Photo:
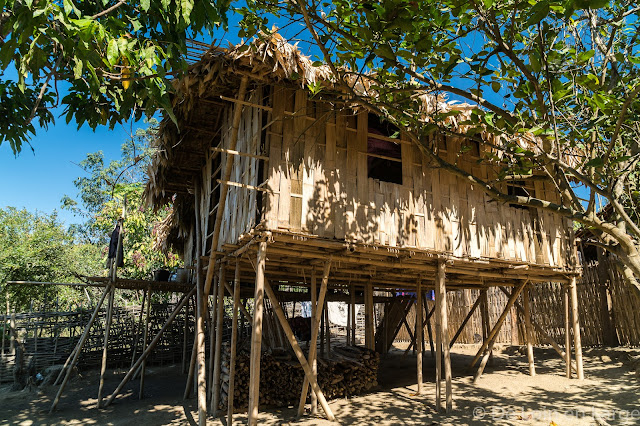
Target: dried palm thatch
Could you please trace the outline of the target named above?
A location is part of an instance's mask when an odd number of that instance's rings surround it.
[[[162,121],[156,145],[157,151],[148,172],[149,178],[145,193],[146,203],[157,208],[171,201],[178,205],[193,199],[189,192],[193,188],[194,176],[199,176],[207,151],[218,134],[221,113],[228,104],[226,99],[234,97],[241,78],[248,77],[251,85],[280,85],[298,89],[321,84],[324,93],[328,93],[335,105],[356,109],[360,107],[354,102],[350,104],[348,92],[364,98],[376,98],[375,76],[350,73],[346,69],[339,82],[329,66],[315,63],[301,52],[297,45],[289,43],[277,33],[262,34],[249,44],[232,45],[225,49],[212,46],[199,60],[190,67],[186,75],[174,81],[174,92],[172,103],[175,121],[167,117]],[[434,114],[438,114],[439,122],[458,134],[465,134],[470,126],[466,124],[477,106],[464,103],[449,102],[442,96],[422,91],[418,91],[411,96],[424,121],[429,121]],[[537,150],[542,149],[540,140],[531,135],[524,135],[516,141],[524,148]],[[502,145],[501,137],[484,131],[479,136],[491,146]],[[172,226],[189,227],[192,219],[183,214],[180,220],[172,219]],[[495,153],[497,158],[501,156],[498,149]],[[172,227],[167,227],[165,235]]]

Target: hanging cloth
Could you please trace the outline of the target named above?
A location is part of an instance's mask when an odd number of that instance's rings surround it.
[[[120,250],[117,250],[118,246],[118,241],[120,233],[120,224],[118,223],[111,234],[110,240],[109,247],[108,259],[112,259],[116,258],[116,251],[118,251],[117,262],[117,267],[124,267],[123,257],[124,259],[124,250],[123,248],[124,244],[120,245]]]

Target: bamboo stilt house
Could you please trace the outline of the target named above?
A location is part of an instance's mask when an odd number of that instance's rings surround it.
[[[576,257],[572,224],[540,209],[495,203],[479,188],[447,172],[428,159],[403,132],[363,109],[354,109],[343,92],[334,89],[329,68],[315,64],[277,34],[257,40],[253,45],[209,50],[176,85],[173,102],[175,121],[167,118],[162,122],[157,146],[158,153],[150,169],[146,194],[149,205],[174,204],[174,216],[169,234],[170,242],[184,253],[186,263],[199,264],[203,272],[199,284],[204,298],[234,273],[237,281],[255,285],[255,304],[253,353],[260,347],[260,308],[264,290],[271,297],[270,282],[307,285],[307,277],[317,272],[325,285],[363,290],[368,319],[372,316],[368,302],[374,289],[436,291],[436,313],[436,341],[442,343],[447,381],[447,408],[451,409],[446,306],[439,302],[448,289],[500,287],[511,288],[509,309],[517,304],[517,296],[531,284],[553,281],[575,284]],[[434,133],[425,144],[436,144],[442,157],[490,181],[497,173],[489,164],[478,162],[490,145]],[[460,112],[446,119],[454,127],[472,112],[474,106],[449,102],[423,94],[423,109]],[[515,183],[508,191],[553,200],[556,192],[551,183],[541,179]],[[251,423],[257,414],[255,375],[260,373],[253,354],[249,410]],[[487,337],[474,363],[492,346],[493,331],[487,325]],[[376,338],[372,323],[367,322],[367,345],[374,348]],[[312,96],[309,88],[323,85],[322,96]]]

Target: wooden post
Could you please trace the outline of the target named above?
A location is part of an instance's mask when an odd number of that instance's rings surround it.
[[[81,352],[90,330],[104,301],[104,300],[109,293],[111,289],[112,284],[108,284],[105,289],[93,312],[87,325],[75,348],[67,359],[58,377],[54,383],[57,383],[66,370],[66,374],[55,397],[50,410],[50,414],[54,411],[58,403],[65,386],[71,375],[74,366]],[[15,322],[12,326],[13,330],[15,327]]]
[[[212,405],[211,410],[214,417],[217,417],[219,413],[220,389],[221,385],[220,381],[221,371],[222,334],[223,330],[224,308],[224,284],[226,281],[225,265],[221,265],[219,274],[217,306],[216,311],[216,341],[214,357],[214,363],[213,380],[212,384],[213,390]]]
[[[2,337],[2,347],[1,354],[4,359],[5,353],[5,337],[7,333],[7,325],[9,317],[9,309],[10,307],[8,290],[5,286],[6,296],[6,309],[4,317],[3,325],[2,330],[3,328]]]
[[[352,323],[351,332],[351,345],[354,346],[356,345],[356,333],[357,327],[356,318],[355,289],[355,285],[350,285],[351,314],[351,325]],[[347,343],[348,341],[350,339],[347,339]]]
[[[127,373],[116,389],[105,403],[104,407],[109,406],[127,383],[131,379],[142,363],[149,355],[157,345],[166,329],[171,325],[177,315],[182,309],[189,298],[194,295],[197,289],[193,288],[190,292],[184,295],[165,323],[147,347],[140,356],[140,357]]]
[[[434,359],[435,357],[434,340],[432,331],[431,320],[432,315],[435,309],[435,305],[433,309],[427,316],[426,321],[427,330],[429,339],[430,349],[431,358]],[[425,310],[428,310],[428,304],[425,302],[427,301],[426,296],[426,291],[425,293],[425,297],[424,301],[425,305]]]
[[[239,259],[236,259],[234,282],[232,319],[230,356],[228,394],[227,407],[227,425],[230,426],[233,424],[234,398],[235,385],[234,381],[235,377],[235,370],[237,346],[238,334],[238,314],[240,302],[240,263]]]
[[[218,298],[219,286],[223,284],[220,283],[220,271],[218,271],[218,276],[214,280],[213,290],[212,295],[213,297],[211,315],[210,340],[209,351],[210,354],[208,367],[209,371],[209,397],[213,399],[213,393],[214,363],[215,359],[216,329]]]
[[[329,316],[328,311],[328,306],[326,301],[325,300],[324,309],[325,316],[326,332],[326,356],[328,357],[330,356],[331,346],[331,333]]]
[[[249,426],[253,426],[257,424],[259,401],[260,364],[261,352],[262,330],[264,291],[265,287],[265,267],[267,244],[265,241],[261,241],[258,246],[256,276],[254,298],[254,307],[253,324],[251,340],[250,369],[249,394],[248,415],[248,422]]]
[[[196,374],[195,369],[196,371],[197,346],[197,317],[196,319],[196,326],[194,332],[194,340],[192,346],[189,368],[188,375],[186,383],[185,390],[183,398],[188,399],[191,395],[194,388],[194,377]],[[197,316],[197,308],[198,307],[194,306],[196,314],[196,318]]]
[[[325,319],[324,310],[321,310],[321,313],[319,314],[320,318],[320,353],[323,354],[325,353],[325,329],[326,331],[325,323]]]
[[[531,322],[530,303],[530,286],[531,285],[527,284],[524,289],[523,293],[525,317],[525,335],[527,347],[527,353],[529,368],[529,372],[532,377],[536,375],[534,360],[533,343],[533,331]]]
[[[446,265],[443,260],[439,260],[435,283],[436,300],[437,308],[436,308],[439,326],[440,338],[439,348],[443,352],[445,380],[446,384],[446,413],[450,414],[452,410],[452,379],[451,364],[449,344],[447,308],[445,275]],[[440,407],[440,400],[436,403],[438,410]]]
[[[564,298],[565,318],[565,361],[566,365],[565,369],[566,377],[571,378],[572,376],[571,363],[571,336],[570,332],[571,326],[571,311],[569,291],[569,287],[565,284],[563,287]]]
[[[417,280],[416,298],[417,302],[416,307],[416,338],[417,356],[416,360],[417,376],[417,393],[418,395],[422,393],[423,383],[423,311],[423,304],[421,284],[421,278]]]
[[[151,286],[148,286],[146,293],[146,304],[145,323],[144,327],[143,336],[142,350],[144,351],[147,347],[149,328],[150,317],[151,299]],[[142,399],[144,394],[144,382],[146,366],[146,358],[141,365],[140,376],[140,380],[139,399]]]
[[[524,288],[528,281],[523,281],[512,293],[501,315],[498,319],[495,325],[489,334],[488,339],[483,344],[472,361],[470,367],[473,367],[480,358],[483,352],[485,352],[481,363],[474,377],[474,382],[476,382],[481,375],[485,367],[499,331],[505,320],[511,308]]]
[[[312,369],[314,377],[317,379],[317,331],[316,334],[315,339],[313,339],[313,329],[317,321],[318,311],[317,301],[318,297],[317,290],[316,274],[315,269],[312,270],[311,286],[312,331],[312,337],[309,349],[309,360],[312,364]],[[301,416],[304,410],[304,406],[306,399],[306,395],[308,391],[308,381],[305,377],[298,410],[298,416]],[[313,392],[311,392],[311,414],[315,416],[318,414],[317,395]],[[349,335],[349,331],[347,331],[347,336]],[[315,350],[312,351],[312,346]]]
[[[139,342],[139,337],[140,329],[144,320],[143,316],[145,309],[145,303],[147,292],[143,290],[143,297],[140,309],[139,317],[135,327],[134,340],[134,344],[132,354],[131,365],[133,365],[135,361]]]
[[[106,313],[104,334],[103,347],[101,367],[99,385],[97,407],[100,408],[102,403],[102,393],[104,386],[104,377],[106,370],[107,364],[107,360],[108,342],[110,329],[112,318],[115,289],[112,285],[109,297],[107,311]]]
[[[373,300],[373,286],[371,280],[365,285],[365,293],[364,291],[365,299],[365,345],[368,349],[375,350],[375,334],[374,323]]]
[[[571,277],[569,286],[570,290],[572,313],[572,321],[576,364],[577,372],[577,378],[580,380],[584,379],[581,339],[578,305],[577,284],[577,280],[575,276]]]
[[[313,374],[310,366],[305,358],[303,353],[288,322],[280,304],[274,294],[266,278],[264,281],[264,288],[275,312],[295,354],[298,359],[313,390],[316,394],[321,405],[327,417],[330,421],[334,421],[335,417],[332,412],[325,397],[320,388]]]
[[[435,305],[434,309],[438,312],[435,316],[435,335],[436,357],[435,361],[436,367],[436,375],[435,379],[436,389],[436,411],[440,411],[442,406],[441,402],[442,398],[442,347],[443,349],[442,340],[442,332],[440,310],[440,306],[442,303],[442,296],[437,281],[435,284]]]
[[[190,304],[188,302],[185,307],[184,327],[183,336],[183,344],[182,367],[182,372],[183,374],[187,372],[187,360],[188,334],[189,312],[189,308]],[[135,362],[133,358],[132,363]]]
[[[331,262],[331,258],[325,262],[323,276],[319,295],[314,308],[314,304],[312,302],[312,324],[310,346],[308,355],[310,364],[312,362],[312,375],[317,382],[317,343],[320,326],[320,318],[323,314],[323,308],[326,296]],[[300,416],[303,414],[306,399],[308,391],[309,381],[307,377],[304,378],[297,414]],[[317,395],[312,391],[312,413],[317,414],[313,412],[313,402],[315,398],[316,411],[317,413]],[[315,293],[315,273],[312,277],[312,292]],[[320,310],[318,313],[318,307]]]
[[[15,312],[12,312],[10,318],[10,355],[15,356],[16,352],[16,346],[15,335],[13,331],[16,329],[16,324],[15,319],[16,317]],[[74,352],[72,352],[66,362],[65,367],[61,370],[60,375],[62,375],[65,368],[70,359]],[[58,382],[61,377],[59,376],[54,384]]]
[[[235,158],[233,155],[228,155],[225,167],[224,179],[220,182],[220,194],[211,242],[211,248],[207,272],[204,285],[204,293],[209,294],[214,275],[213,266],[215,263],[219,240],[220,233],[229,187],[228,183],[230,180]],[[243,76],[240,83],[237,94],[237,99],[241,102],[236,103],[234,107],[231,138],[227,149],[232,151],[236,149],[243,107],[242,102],[245,96],[248,80],[248,76]]]
[[[195,215],[196,253],[196,334],[195,339],[197,391],[198,421],[199,426],[206,426],[207,409],[206,408],[206,379],[205,346],[205,317],[207,298],[204,287],[204,283],[202,275],[202,246],[201,213],[200,209],[201,195],[201,188],[199,182],[196,182],[194,190],[195,207],[194,205]],[[213,269],[213,261],[208,266],[208,271]],[[216,247],[212,245],[211,250],[212,254],[216,251]]]
[[[491,329],[490,320],[489,308],[488,295],[488,291],[485,287],[485,289],[481,290],[481,303],[482,337],[482,343],[486,342],[488,339],[489,333]],[[492,365],[492,352],[490,352],[489,357],[489,365]]]

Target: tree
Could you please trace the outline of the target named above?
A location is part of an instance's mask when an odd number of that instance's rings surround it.
[[[74,244],[74,235],[63,227],[55,212],[50,215],[19,210],[13,207],[0,210],[0,284],[9,281],[33,281],[66,283],[79,281],[76,275],[96,275],[102,273],[104,267],[97,247],[90,244]],[[62,306],[68,306],[84,298],[84,294],[70,287],[56,286],[13,285],[4,287],[16,309],[27,309],[34,300],[36,309],[43,304],[53,306],[57,299]]]
[[[148,129],[137,129],[135,134],[122,145],[122,157],[105,164],[103,152],[89,153],[79,165],[88,174],[75,180],[74,184],[78,190],[79,202],[65,195],[62,200],[62,207],[70,210],[83,219],[83,224],[78,227],[77,232],[85,241],[104,248],[103,258],[105,258],[110,235],[122,213],[125,197],[127,201],[127,213],[125,225],[125,265],[119,274],[130,278],[149,279],[153,270],[163,267],[174,267],[178,265],[179,257],[170,251],[165,253],[155,249],[155,235],[161,223],[171,212],[171,207],[165,207],[156,212],[144,208],[142,199],[146,177],[146,171],[154,151],[149,145],[158,132],[158,121],[151,118]]]
[[[42,128],[55,121],[52,108],[61,106],[67,122],[74,121],[80,126],[87,123],[93,130],[99,125],[107,125],[111,128],[125,120],[152,116],[159,108],[171,115],[170,80],[186,71],[187,38],[210,33],[220,25],[226,26],[227,1],[170,0],[145,0],[138,2],[122,0],[80,1],[66,0],[1,0],[2,10],[0,16],[0,144],[7,141],[15,155],[36,131],[35,120]]]
[[[347,94],[349,100],[385,116],[390,121],[407,131],[415,144],[439,166],[474,183],[496,201],[545,209],[575,222],[592,231],[588,243],[598,245],[615,255],[628,282],[640,293],[640,247],[639,206],[640,116],[640,52],[638,8],[636,1],[543,0],[539,1],[505,0],[462,1],[458,0],[415,1],[411,0],[338,0],[333,2],[252,0],[243,8],[242,35],[249,37],[269,30],[265,11],[280,22],[303,22],[300,39],[313,43],[320,59],[330,67],[337,85]],[[438,156],[437,146],[429,143],[428,134],[454,134],[445,119],[457,111],[424,110],[415,94],[444,95],[479,106],[464,123],[469,129],[464,136],[482,142],[483,130],[501,136],[481,160],[500,169],[499,179],[489,182],[459,169],[456,164]],[[503,184],[541,177],[553,182],[562,201],[509,194]],[[597,214],[599,203],[611,205],[610,215]],[[366,93],[356,91],[353,86],[363,83],[371,89]]]

